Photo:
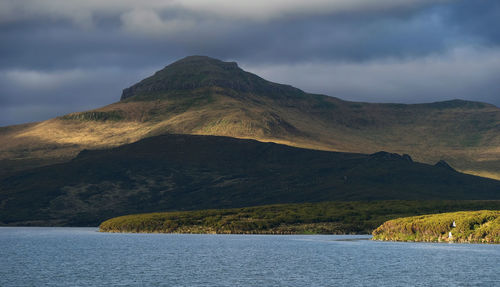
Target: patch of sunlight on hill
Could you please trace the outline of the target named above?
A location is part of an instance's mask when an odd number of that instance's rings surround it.
[[[62,121],[58,119],[53,119],[41,123],[14,136],[19,140],[23,138],[35,138],[39,140],[56,143],[92,145],[113,145],[126,143],[140,139],[147,132],[142,124],[131,122],[96,122]]]

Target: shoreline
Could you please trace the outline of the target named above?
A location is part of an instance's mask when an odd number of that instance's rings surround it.
[[[374,240],[404,242],[452,243],[500,244],[500,210],[481,210],[479,211],[467,211],[432,214],[394,219],[385,222],[372,232]]]

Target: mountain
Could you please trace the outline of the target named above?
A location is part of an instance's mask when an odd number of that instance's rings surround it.
[[[383,152],[368,155],[303,149],[271,143],[225,137],[170,134],[152,137],[111,149],[85,150],[69,162],[12,173],[0,179],[0,224],[73,225],[95,225],[108,218],[131,213],[254,206],[267,204],[357,200],[427,200],[444,199],[453,200],[500,199],[500,181],[459,173],[442,164],[436,166],[414,162],[410,156]]]
[[[359,153],[374,153],[381,150],[402,154],[410,154],[415,160],[431,164],[443,159],[457,170],[500,179],[500,109],[490,104],[457,100],[425,104],[377,104],[344,101],[338,98],[307,93],[290,86],[273,83],[240,69],[236,63],[223,61],[201,56],[191,56],[170,64],[150,77],[124,90],[120,102],[94,110],[70,114],[43,122],[0,128],[0,172],[4,173],[52,163],[63,162],[75,157],[83,149],[108,148],[134,142],[144,138],[169,133],[203,135],[216,135],[278,143],[299,147],[323,150]]]

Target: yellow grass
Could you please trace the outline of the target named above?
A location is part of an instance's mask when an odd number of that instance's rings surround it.
[[[346,102],[329,97],[324,101],[337,106],[331,110],[318,110],[310,106],[311,99],[299,100],[291,104],[276,103],[272,98],[260,98],[256,101],[251,100],[251,96],[235,98],[214,92],[208,101],[181,109],[184,99],[167,99],[137,102],[120,102],[95,110],[99,112],[120,112],[124,118],[118,121],[83,121],[56,118],[43,122],[0,129],[0,159],[31,158],[72,157],[83,148],[105,148],[133,142],[148,136],[170,133],[226,136],[277,143],[306,148],[335,151],[370,153],[382,150],[409,154],[417,161],[433,164],[441,159],[445,159],[455,168],[464,172],[500,180],[500,172],[497,172],[500,161],[500,136],[490,130],[478,139],[477,143],[472,139],[472,146],[463,146],[467,139],[462,138],[462,134],[453,132],[457,129],[453,122],[475,112],[452,109],[445,112],[430,110],[423,112],[416,110],[401,114],[389,106]],[[500,120],[500,110],[489,108],[485,112],[498,114]],[[363,108],[358,112],[351,109],[352,104]],[[403,119],[399,124],[395,119]]]

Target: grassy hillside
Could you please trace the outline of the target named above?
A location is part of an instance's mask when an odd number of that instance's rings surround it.
[[[189,210],[254,206],[265,204],[363,200],[500,199],[500,182],[459,173],[444,165],[433,166],[412,161],[409,156],[381,152],[370,155],[321,151],[296,148],[284,145],[224,137],[183,135],[164,135],[144,139],[137,142],[112,149],[82,151],[75,159],[69,162],[10,174],[0,178],[0,221],[4,224],[35,224],[74,225],[95,225],[107,218],[125,214],[175,210]]]
[[[483,243],[500,243],[500,211],[497,207],[496,210],[466,211],[426,215],[402,218],[391,220],[386,222],[373,231],[373,240],[411,241],[438,242]],[[448,235],[451,231],[451,237]],[[454,221],[456,226],[453,226]]]
[[[436,103],[411,105],[393,104],[375,104],[350,102],[327,96],[309,94],[292,87],[269,82],[257,76],[239,69],[235,63],[228,63],[205,57],[188,57],[172,64],[148,78],[124,90],[121,101],[96,110],[71,114],[39,123],[0,128],[0,171],[9,170],[13,167],[23,168],[66,160],[76,156],[81,149],[107,148],[133,142],[146,137],[168,133],[229,136],[315,149],[361,153],[372,153],[382,150],[403,154],[408,153],[416,160],[427,163],[434,163],[443,158],[458,170],[494,178],[500,178],[500,109],[488,104],[456,100]]]
[[[415,215],[433,212],[440,212],[460,210],[475,210],[485,208],[500,208],[500,201],[377,201],[373,202],[331,202],[296,204],[288,204],[229,209],[153,213],[122,216],[107,220],[100,224],[100,232],[189,233],[286,234],[368,234],[383,222],[387,220],[404,216]]]

